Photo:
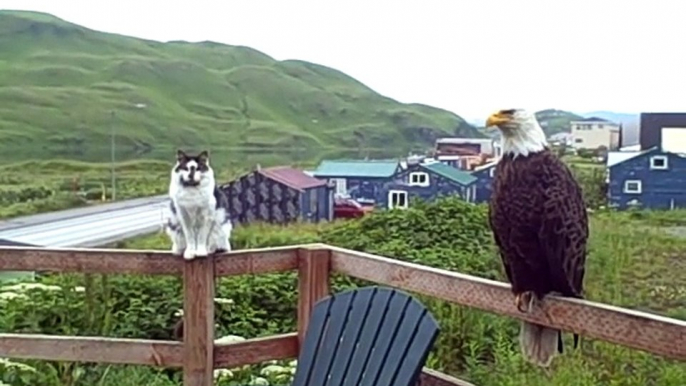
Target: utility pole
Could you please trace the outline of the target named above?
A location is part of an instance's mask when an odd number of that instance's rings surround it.
[[[115,154],[116,141],[115,120],[115,111],[112,109],[111,114],[110,130],[111,132],[111,191],[111,197],[112,201],[116,201],[116,180],[115,161],[116,163]]]

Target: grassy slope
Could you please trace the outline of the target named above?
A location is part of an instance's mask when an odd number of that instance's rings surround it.
[[[583,119],[583,117],[567,111],[552,109],[547,109],[536,112],[536,117],[545,132],[548,136],[563,132],[570,132],[570,122],[576,120]]]
[[[301,61],[277,61],[262,53],[246,47],[225,45],[208,42],[198,43],[175,42],[161,43],[93,31],[44,14],[0,10],[0,145],[80,146],[101,144],[108,139],[111,124],[115,124],[122,143],[144,147],[165,145],[176,146],[200,143],[227,146],[293,146],[404,147],[429,143],[438,135],[479,136],[478,132],[461,118],[449,112],[426,106],[402,104],[382,96],[350,77],[333,69]],[[141,110],[132,106],[144,102],[148,107]],[[111,110],[117,110],[113,120]]]

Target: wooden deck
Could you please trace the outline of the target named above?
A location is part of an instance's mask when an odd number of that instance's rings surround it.
[[[184,342],[111,338],[8,334],[0,334],[0,357],[23,359],[128,364],[184,368],[184,386],[211,386],[213,381],[213,369],[230,368],[272,360],[296,358],[315,301],[329,294],[329,274],[335,272],[498,314],[530,321],[597,339],[686,362],[686,321],[580,300],[557,298],[546,299],[543,311],[530,315],[522,315],[515,309],[509,285],[476,277],[321,244],[312,244],[275,248],[235,251],[210,259],[200,259],[189,262],[165,252],[153,251],[91,249],[54,249],[19,247],[0,247],[0,271],[40,271],[115,274],[183,275],[185,325]],[[228,344],[214,344],[214,277],[282,272],[298,270],[298,332],[249,340]],[[421,386],[463,386],[469,383],[426,369],[421,378]]]

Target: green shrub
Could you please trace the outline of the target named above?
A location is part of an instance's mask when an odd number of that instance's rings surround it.
[[[677,363],[640,352],[592,340],[584,340],[581,350],[568,351],[554,362],[549,375],[525,363],[520,355],[517,341],[518,321],[421,296],[420,300],[428,307],[440,323],[441,333],[428,361],[430,367],[471,380],[476,385],[566,386],[571,385],[682,386],[686,384],[686,371]],[[495,279],[503,280],[500,261],[494,249],[485,207],[467,204],[456,198],[448,198],[432,203],[418,203],[406,210],[382,211],[360,219],[319,225],[299,224],[291,226],[254,225],[236,228],[231,242],[236,249],[319,242]],[[45,275],[39,279],[41,284],[60,286],[62,290],[34,290],[3,300],[0,330],[14,331],[168,339],[182,303],[180,279],[167,277],[78,275]],[[655,216],[604,212],[591,219],[592,233],[586,283],[588,296],[593,300],[683,317],[686,305],[678,296],[683,290],[683,270],[677,260],[686,252],[686,242],[646,228],[650,223],[636,223],[650,218],[661,224],[669,221]],[[217,336],[235,335],[248,338],[292,331],[296,328],[296,277],[294,273],[258,276],[250,275],[220,279],[217,288]],[[158,386],[178,385],[178,372],[165,372],[139,367],[83,366],[28,361],[38,371],[23,374],[32,385],[60,386],[113,385],[118,379],[123,386],[146,384]],[[232,369],[233,378],[221,378],[219,385],[262,382],[260,373],[268,363],[261,366]],[[168,249],[170,244],[165,235],[155,235],[119,244],[128,248]],[[333,291],[370,283],[334,275]],[[10,372],[0,370],[0,378]],[[29,385],[15,382],[14,386]]]

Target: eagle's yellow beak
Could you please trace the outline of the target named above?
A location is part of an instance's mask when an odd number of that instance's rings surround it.
[[[494,113],[489,116],[486,122],[486,126],[487,128],[495,126],[499,126],[507,123],[511,121],[511,116],[504,114],[500,111],[495,113]]]

